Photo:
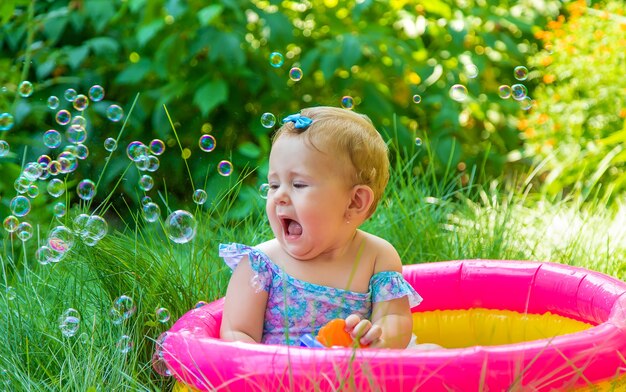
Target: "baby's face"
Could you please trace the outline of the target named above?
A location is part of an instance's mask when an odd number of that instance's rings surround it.
[[[334,250],[342,244],[346,236],[350,235],[345,213],[350,203],[353,185],[347,182],[346,167],[347,162],[334,154],[326,154],[307,144],[302,136],[292,135],[282,135],[274,144],[270,155],[268,181],[270,188],[266,204],[267,215],[274,234],[283,249],[291,256],[299,260],[310,260]]]

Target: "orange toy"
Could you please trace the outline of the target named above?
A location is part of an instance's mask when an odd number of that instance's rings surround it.
[[[355,343],[351,335],[345,330],[346,324],[344,319],[333,319],[321,328],[316,338],[320,343],[327,347],[339,346],[344,347],[354,347]],[[368,346],[359,343],[357,347],[363,348]]]

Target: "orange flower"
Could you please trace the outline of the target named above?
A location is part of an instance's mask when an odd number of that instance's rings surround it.
[[[526,119],[520,119],[518,122],[517,126],[518,130],[525,130],[528,126],[528,120]]]
[[[543,113],[541,113],[538,118],[536,123],[540,125],[543,124],[549,120],[549,116],[547,114]]]
[[[541,62],[542,66],[546,67],[550,65],[553,61],[552,57],[550,56],[546,56],[541,59]]]
[[[550,74],[545,74],[543,77],[543,82],[547,84],[549,84],[553,83],[556,79],[556,78],[554,75]]]
[[[527,138],[531,138],[536,135],[535,129],[533,127],[529,127],[524,130],[524,133]]]
[[[619,113],[619,117],[622,118],[626,118],[626,108],[622,108]]]

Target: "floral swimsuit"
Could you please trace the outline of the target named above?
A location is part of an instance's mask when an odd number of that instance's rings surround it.
[[[268,291],[268,297],[263,330],[262,343],[273,344],[299,345],[300,336],[308,333],[315,335],[323,325],[335,318],[344,319],[351,314],[356,313],[367,319],[371,317],[372,303],[387,301],[407,296],[411,307],[417,306],[423,300],[420,296],[398,271],[382,271],[373,275],[369,281],[369,293],[362,293],[309,283],[292,277],[271,261],[269,257],[258,249],[238,243],[220,244],[219,254],[233,271],[246,254],[255,274],[250,283],[259,290]]]

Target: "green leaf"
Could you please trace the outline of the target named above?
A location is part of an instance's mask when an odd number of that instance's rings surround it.
[[[342,58],[343,62],[343,66],[348,69],[354,65],[358,63],[362,56],[361,51],[361,46],[359,40],[355,35],[351,34],[344,35],[343,48],[343,54]]]
[[[9,1],[5,0],[0,5],[0,15],[2,15],[1,19],[0,20],[3,24],[5,24],[10,20],[13,15],[15,7],[15,5],[13,1]]]
[[[49,43],[52,47],[61,37],[65,29],[68,22],[68,11],[67,7],[62,7],[62,8],[52,11],[46,15],[44,19],[43,26],[43,32],[45,36],[49,39]]]
[[[326,80],[330,80],[333,76],[339,64],[340,57],[334,53],[326,53],[321,57],[320,64],[320,68]]]
[[[216,18],[221,15],[224,8],[221,4],[213,4],[202,9],[198,12],[197,17],[199,21],[201,26],[207,26],[211,25]]]
[[[216,81],[212,81],[204,84],[195,92],[193,102],[200,110],[203,116],[207,116],[211,110],[227,100],[228,96],[228,86],[226,82],[221,80]]]
[[[106,55],[117,54],[119,51],[119,43],[115,39],[108,37],[98,37],[85,41],[88,45],[97,56]]]
[[[116,77],[115,82],[122,84],[138,84],[142,82],[146,74],[152,69],[152,64],[150,60],[142,58],[140,61],[127,67]]]
[[[449,20],[452,16],[452,12],[450,6],[439,0],[430,0],[428,1],[421,2],[421,4],[427,12],[433,14],[438,15]]]
[[[141,27],[139,29],[136,36],[140,47],[144,47],[161,29],[164,25],[164,21],[161,19],[157,19],[148,24]]]
[[[240,153],[244,156],[250,158],[256,158],[260,157],[261,151],[257,145],[253,143],[248,141],[241,144],[238,148],[239,153]]]
[[[73,69],[77,69],[82,63],[87,56],[89,52],[89,47],[86,45],[70,48],[66,51],[67,57],[67,62],[69,66]]]
[[[102,32],[106,26],[115,14],[115,3],[110,1],[94,0],[85,0],[85,9],[89,10],[88,14],[89,18],[92,22],[95,28],[96,32]]]

